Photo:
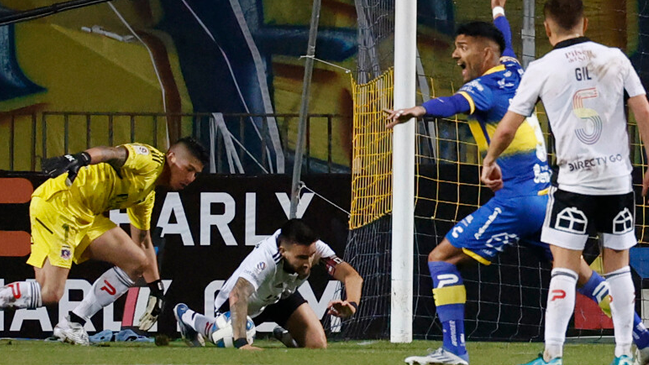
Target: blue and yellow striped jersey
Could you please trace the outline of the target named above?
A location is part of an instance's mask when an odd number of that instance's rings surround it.
[[[506,113],[519,85],[523,72],[521,65],[514,57],[502,57],[500,65],[492,68],[479,77],[465,84],[457,93],[465,98],[470,103],[469,125],[481,153],[486,154],[490,140],[498,125]],[[512,143],[503,153],[497,162],[502,171],[504,188],[495,193],[500,196],[536,195],[549,187],[551,173],[547,161],[547,155],[543,137],[538,121],[534,115],[525,121],[518,130]]]

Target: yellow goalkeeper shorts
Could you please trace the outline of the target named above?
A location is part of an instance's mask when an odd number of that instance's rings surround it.
[[[42,268],[46,257],[52,266],[70,269],[72,262],[81,263],[89,258],[84,252],[90,243],[111,229],[116,227],[115,223],[102,215],[97,216],[89,222],[84,219],[76,217],[69,207],[67,194],[59,193],[47,200],[34,196],[30,205],[30,216],[32,235],[31,255],[26,262],[35,267]]]

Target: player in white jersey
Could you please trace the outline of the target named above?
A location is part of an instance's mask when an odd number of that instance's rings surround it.
[[[544,6],[546,32],[554,49],[541,59],[530,64],[506,115],[497,128],[483,165],[482,180],[488,184],[497,183],[501,175],[495,160],[511,141],[518,127],[533,110],[538,98],[542,100],[556,140],[557,162],[559,168],[558,187],[552,189],[541,237],[542,241],[550,244],[554,259],[546,312],[544,353],[527,365],[562,364],[562,351],[566,330],[575,306],[575,287],[581,254],[589,233],[598,232],[603,242],[603,257],[606,280],[609,284],[616,345],[614,364],[631,364],[632,358],[631,349],[635,294],[629,266],[629,248],[637,244],[634,229],[635,210],[631,176],[626,118],[624,112],[624,91],[629,95],[628,104],[636,118],[642,140],[649,141],[649,106],[640,80],[627,57],[619,50],[595,43],[583,36],[587,25],[581,0],[548,0]],[[642,364],[649,362],[646,355],[639,351],[636,361]],[[643,178],[643,196],[649,186],[649,171]]]
[[[249,254],[222,287],[215,300],[215,312],[222,313],[229,310],[232,318],[235,347],[243,349],[257,349],[246,341],[246,317],[251,316],[256,325],[267,321],[275,322],[289,331],[281,341],[286,345],[292,347],[326,348],[327,342],[323,327],[313,310],[297,290],[308,278],[312,267],[319,263],[324,264],[329,275],[345,284],[346,292],[346,300],[334,300],[328,304],[329,314],[344,318],[350,317],[357,311],[361,296],[362,278],[352,266],[338,258],[335,253],[327,244],[320,240],[308,226],[299,219],[291,219],[270,237],[258,243],[254,250]],[[174,313],[181,329],[181,334],[188,343],[194,345],[203,345],[202,336],[211,339],[211,333],[215,330],[214,319],[198,314],[181,303],[174,308]]]

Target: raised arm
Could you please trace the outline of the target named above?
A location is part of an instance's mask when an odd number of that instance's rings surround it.
[[[506,0],[491,0],[491,4],[492,12],[494,20],[494,25],[500,30],[504,37],[505,41],[505,49],[503,52],[502,56],[515,58],[516,56],[513,50],[511,39],[512,39],[511,33],[511,29],[508,21],[504,13],[504,9]]]
[[[248,303],[250,296],[254,293],[255,289],[251,283],[245,279],[240,277],[238,279],[229,295],[229,300],[231,317],[233,332],[233,337],[235,340],[235,347],[238,341],[245,340],[246,344],[242,346],[237,346],[241,349],[260,349],[249,344],[247,344],[246,327],[248,311]]]

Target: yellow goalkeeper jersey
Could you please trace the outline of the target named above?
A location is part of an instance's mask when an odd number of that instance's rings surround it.
[[[48,180],[34,191],[33,196],[47,200],[59,193],[69,193],[69,204],[67,209],[86,222],[92,222],[96,216],[109,210],[126,208],[131,223],[140,230],[149,230],[151,217],[155,196],[155,183],[163,170],[165,159],[165,155],[151,146],[133,143],[120,145],[128,150],[128,156],[123,166],[117,169],[107,163],[102,163],[91,165],[81,168],[72,186],[68,187],[65,182],[67,174],[63,174],[55,178]]]

